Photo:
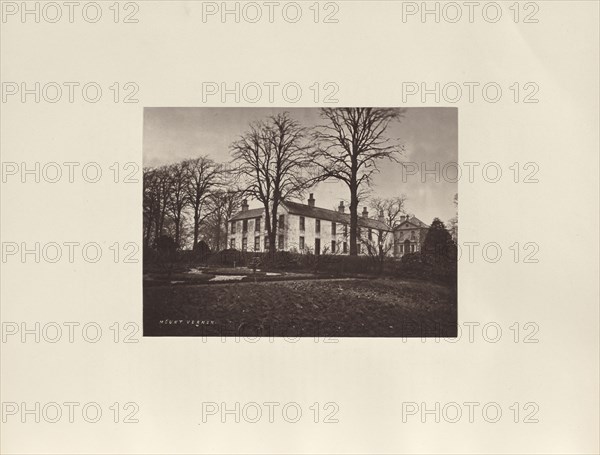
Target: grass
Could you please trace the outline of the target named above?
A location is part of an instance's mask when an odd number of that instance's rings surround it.
[[[271,282],[248,282],[205,285],[144,286],[144,336],[250,336],[355,337],[362,336],[375,337],[456,336],[457,309],[456,288],[420,281],[378,278],[374,279],[336,279],[275,281]]]

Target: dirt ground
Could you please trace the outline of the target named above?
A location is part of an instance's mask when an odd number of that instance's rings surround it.
[[[456,337],[457,310],[456,289],[426,282],[394,279],[349,279],[308,280],[225,284],[144,287],[144,336],[229,336],[346,337],[414,337],[427,336]]]

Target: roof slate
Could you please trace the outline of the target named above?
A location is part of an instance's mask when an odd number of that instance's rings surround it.
[[[308,205],[294,202],[282,202],[291,214],[340,223],[350,224],[350,214]],[[365,218],[359,215],[358,220],[359,226],[373,229],[390,231],[390,227],[386,224],[378,220],[370,218]],[[229,221],[235,221],[262,217],[264,212],[264,208],[258,208],[239,212],[232,217]],[[420,228],[426,228],[430,227],[414,216],[407,220],[414,226]],[[400,223],[396,228],[397,229],[406,222],[406,220]]]
[[[420,228],[428,228],[430,227],[417,218],[413,216],[407,221],[415,227]],[[407,223],[407,222],[406,220],[400,222],[400,223],[396,226],[396,230],[400,228]],[[408,226],[404,227],[402,228],[412,228]]]
[[[236,214],[232,217],[231,216],[230,221],[234,221],[246,219],[257,218],[262,216],[265,209],[261,208],[257,208],[259,209],[250,209],[245,211],[241,211]]]
[[[291,214],[329,221],[334,221],[337,223],[350,223],[350,215],[333,210],[326,209],[293,202],[283,202],[282,204],[286,206],[288,210]],[[359,226],[369,228],[380,230],[390,230],[390,228],[384,223],[372,218],[365,218],[359,215],[358,220]],[[264,214],[264,209],[260,208],[258,209],[251,209],[239,212],[232,217],[229,221],[235,221],[260,217]]]

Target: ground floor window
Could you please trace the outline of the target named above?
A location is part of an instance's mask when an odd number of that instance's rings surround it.
[[[345,255],[348,251],[347,242],[343,242],[343,252]]]
[[[284,237],[283,235],[279,235],[278,238],[278,248],[279,250],[283,250],[284,248]]]
[[[410,249],[411,253],[415,252],[415,245],[413,244],[411,244]]]
[[[336,253],[336,242],[337,241],[333,240],[331,242],[331,251],[332,253]]]
[[[258,235],[254,240],[254,250],[256,251],[260,251],[260,238]]]
[[[362,246],[361,244],[357,244],[357,252],[358,254],[362,254]]]
[[[304,250],[305,246],[305,238],[302,236],[300,236],[299,239],[299,248],[300,250]]]
[[[247,249],[247,238],[244,237],[242,240],[242,251],[246,251]]]
[[[235,249],[236,245],[235,244],[235,240],[236,239],[232,238],[230,240],[230,247],[231,249]]]

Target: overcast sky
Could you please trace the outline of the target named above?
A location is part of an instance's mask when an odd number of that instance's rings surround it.
[[[231,158],[229,145],[247,130],[249,123],[286,110],[305,127],[323,124],[317,108],[144,108],[143,166],[155,166],[172,163],[188,158],[205,155],[220,163],[228,162]],[[454,108],[408,108],[405,117],[399,122],[392,123],[386,132],[390,138],[399,139],[406,149],[401,161],[418,163],[421,169],[426,162],[427,169],[434,169],[437,161],[443,169],[445,164],[458,161],[458,110]],[[381,172],[374,177],[373,196],[388,197],[405,194],[407,198],[407,210],[429,225],[435,216],[445,222],[456,214],[453,196],[457,191],[457,183],[442,181],[436,184],[434,175],[427,175],[423,184],[420,169],[416,175],[408,176],[403,172],[401,164],[382,160],[377,162]],[[324,182],[312,189],[318,207],[333,209],[342,200],[349,201],[349,191],[344,184],[337,182]],[[256,201],[250,201],[250,208],[261,207]],[[449,177],[456,175],[449,171]],[[361,203],[359,210],[365,205]]]

